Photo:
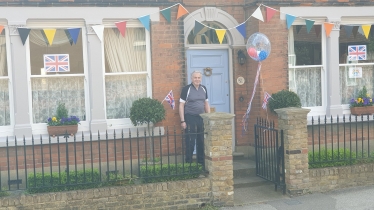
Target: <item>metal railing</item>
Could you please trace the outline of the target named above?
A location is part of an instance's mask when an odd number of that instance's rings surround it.
[[[355,116],[351,115],[348,116],[344,115],[340,117],[322,117],[312,118],[312,123],[308,127],[309,163],[309,168],[336,166],[350,165],[365,162],[372,162],[374,159],[374,148],[372,147],[374,138],[374,116],[370,115]]]
[[[109,135],[108,131],[103,135],[90,133],[88,137],[83,134],[71,135],[67,134],[54,137],[50,136],[46,139],[42,137],[28,139],[24,138],[19,142],[17,138],[10,140],[6,138],[5,144],[0,149],[0,182],[1,190],[27,190],[31,192],[43,192],[59,190],[82,189],[109,185],[125,180],[129,183],[140,182],[153,182],[171,180],[176,177],[180,179],[194,178],[205,172],[205,164],[185,163],[185,134],[174,127],[165,127],[149,134],[146,129],[134,132],[122,130],[118,135],[115,131]]]

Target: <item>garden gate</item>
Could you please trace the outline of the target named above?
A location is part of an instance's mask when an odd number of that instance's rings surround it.
[[[254,125],[255,141],[255,147],[256,169],[256,175],[275,184],[276,192],[279,186],[282,190],[284,195],[286,188],[285,184],[284,161],[284,147],[283,130],[278,131],[274,126],[274,122],[269,122],[265,120],[261,119],[257,119],[257,123]]]

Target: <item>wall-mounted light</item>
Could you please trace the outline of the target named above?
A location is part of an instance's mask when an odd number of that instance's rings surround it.
[[[238,54],[238,61],[240,65],[241,65],[245,64],[246,58],[246,56],[241,49],[240,51],[239,49]]]

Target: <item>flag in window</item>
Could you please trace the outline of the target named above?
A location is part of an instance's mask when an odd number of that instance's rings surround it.
[[[70,71],[69,64],[69,54],[45,54],[44,57],[44,71],[47,72],[68,72]]]
[[[164,100],[166,100],[170,105],[173,110],[174,110],[175,106],[175,103],[172,90],[167,94],[167,95]]]
[[[262,103],[262,108],[266,110],[267,106],[267,104],[270,97],[271,99],[271,95],[266,92],[264,94],[263,105]]]
[[[348,47],[348,60],[351,61],[362,60],[366,60],[367,51],[366,49],[366,45],[351,45],[349,46]]]

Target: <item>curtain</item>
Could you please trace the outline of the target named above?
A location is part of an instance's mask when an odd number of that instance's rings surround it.
[[[0,79],[0,126],[10,125],[10,121],[9,92],[9,79],[7,78],[2,78],[4,79]],[[0,35],[0,76],[2,77],[6,77],[8,76],[7,69],[7,65],[6,44],[6,40],[5,35]]]
[[[49,117],[55,116],[56,110],[59,103],[64,103],[69,112],[69,115],[78,116],[81,120],[85,120],[85,105],[84,82],[84,77],[83,76],[79,77],[63,77],[53,78],[55,77],[47,78],[31,78],[32,94],[33,123],[45,123]]]
[[[295,92],[299,96],[301,101],[302,107],[309,107],[320,106],[322,105],[321,84],[321,67],[309,67],[311,68],[295,69],[289,69],[289,79],[291,90]]]
[[[365,86],[367,90],[370,97],[373,97],[374,91],[374,66],[368,66],[362,65],[364,66],[350,66],[350,67],[354,68],[355,67],[361,67],[362,69],[362,78],[349,78],[349,66],[340,66],[339,68],[340,74],[339,73],[340,79],[340,88],[341,100],[341,104],[349,104],[349,103],[352,98],[356,98],[359,91]]]
[[[105,77],[106,99],[106,105],[107,119],[129,118],[131,105],[134,101],[140,98],[147,97],[147,74],[144,74],[147,70],[145,43],[145,32],[144,28],[128,28],[126,31],[125,37],[122,37],[117,29],[108,28],[104,30],[104,41],[106,68],[107,75]],[[110,75],[110,73],[127,73],[131,72],[134,74]]]

